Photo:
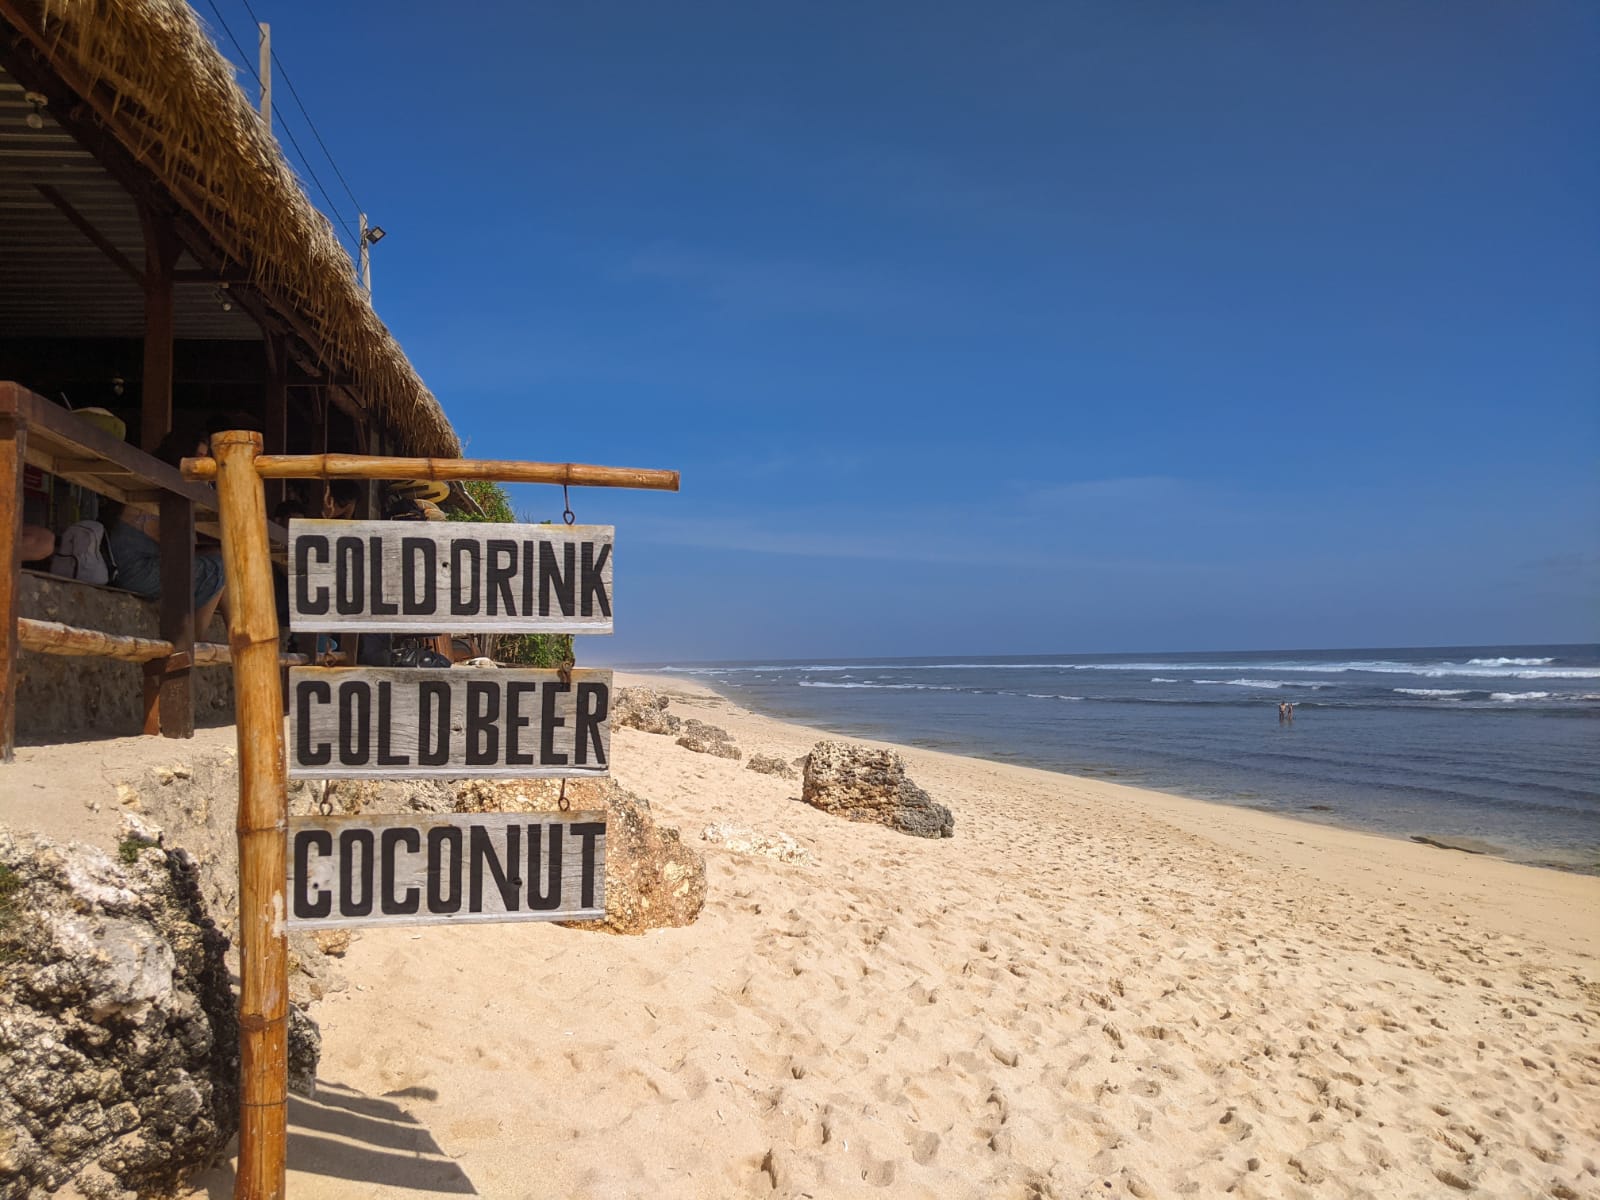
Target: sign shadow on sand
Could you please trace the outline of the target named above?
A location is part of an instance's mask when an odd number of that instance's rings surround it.
[[[389,1099],[372,1097],[351,1088],[318,1079],[316,1099],[290,1095],[288,1110],[288,1159],[292,1173],[451,1195],[478,1195],[475,1188],[460,1166],[443,1152],[430,1132],[409,1112]],[[208,1200],[231,1200],[235,1180],[231,1162],[202,1177]],[[409,1088],[392,1096],[433,1100],[431,1089]]]

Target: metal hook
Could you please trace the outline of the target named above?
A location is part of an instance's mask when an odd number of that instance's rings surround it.
[[[563,520],[566,525],[570,526],[575,523],[575,515],[570,506],[569,486],[563,483],[563,499],[564,505]]]
[[[560,794],[558,800],[558,806],[561,811],[566,812],[571,810],[571,803],[566,794],[566,785],[567,781],[564,777],[561,781]]]

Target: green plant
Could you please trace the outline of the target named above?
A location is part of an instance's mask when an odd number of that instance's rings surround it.
[[[118,845],[118,856],[121,862],[128,865],[132,865],[137,862],[141,853],[149,843],[133,838],[125,838]]]

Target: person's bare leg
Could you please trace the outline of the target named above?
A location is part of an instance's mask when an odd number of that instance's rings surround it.
[[[19,561],[26,562],[41,560],[49,557],[55,552],[56,540],[54,533],[45,527],[23,524],[19,544]]]

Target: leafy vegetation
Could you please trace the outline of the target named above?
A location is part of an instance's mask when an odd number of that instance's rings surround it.
[[[483,636],[485,653],[498,661],[531,667],[556,668],[575,659],[572,635],[552,634],[491,634]],[[501,484],[483,479],[463,482],[463,488],[482,510],[482,515],[469,511],[451,511],[448,515],[452,521],[511,523],[519,520],[511,506],[509,495]],[[520,519],[529,523],[537,523],[525,515]]]

